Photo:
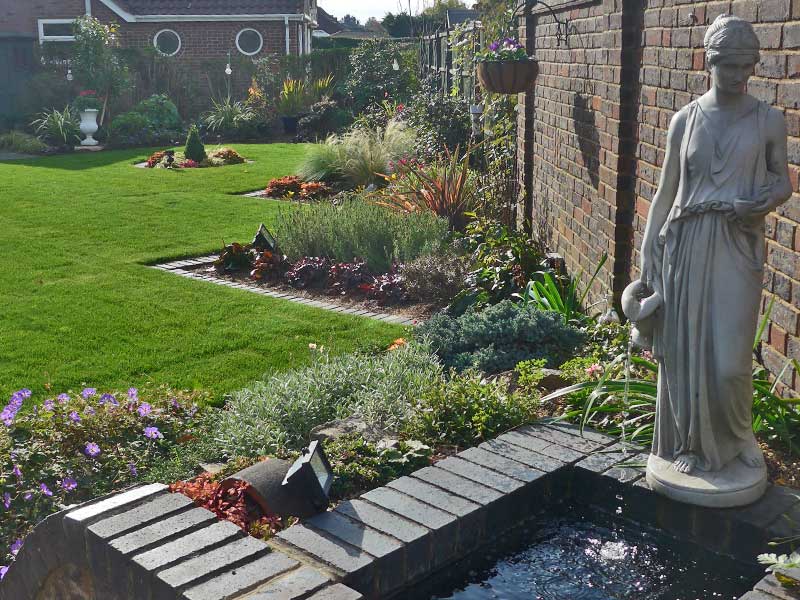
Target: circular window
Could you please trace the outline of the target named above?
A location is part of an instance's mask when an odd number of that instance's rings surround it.
[[[154,45],[159,53],[165,56],[174,56],[181,50],[181,37],[173,30],[166,29],[158,32],[154,37]]]
[[[238,34],[236,40],[237,47],[241,53],[250,56],[254,55],[260,52],[263,46],[263,38],[260,32],[254,29],[243,29]]]

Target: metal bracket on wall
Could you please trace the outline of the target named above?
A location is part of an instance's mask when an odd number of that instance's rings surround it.
[[[512,15],[510,29],[513,29],[514,20],[524,15],[530,15],[531,10],[540,5],[547,9],[557,25],[556,37],[558,46],[561,46],[562,40],[567,46],[569,39],[569,30],[568,21],[560,18],[554,9],[548,4],[540,0],[523,0],[517,7]]]

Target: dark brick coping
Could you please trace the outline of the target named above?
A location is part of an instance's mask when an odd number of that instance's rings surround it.
[[[159,484],[139,487],[52,515],[34,530],[0,587],[0,600],[36,599],[43,587],[66,578],[70,584],[91,586],[89,598],[108,600],[218,600],[249,599],[344,600],[397,598],[489,545],[515,525],[558,500],[588,498],[598,505],[619,506],[626,518],[652,526],[701,547],[752,564],[757,554],[766,550],[768,541],[790,534],[788,516],[800,520],[800,503],[794,490],[773,485],[759,502],[744,508],[714,510],[677,503],[652,493],[643,477],[646,452],[599,433],[560,423],[542,422],[517,429],[392,482],[283,531],[267,543],[245,536],[241,531]],[[797,600],[800,595],[793,596],[768,575],[743,600]]]
[[[221,277],[195,272],[194,269],[211,264],[218,258],[218,254],[154,265],[154,268],[192,279],[201,280],[262,295],[273,298],[285,300],[321,309],[349,315],[374,319],[392,324],[408,326],[417,325],[420,321],[386,313],[381,313],[360,308],[347,307],[333,302],[313,300],[293,295],[289,293],[270,290],[262,286],[246,282],[232,281]]]
[[[621,446],[615,438],[562,423],[545,422],[520,428],[379,488],[280,533],[270,544],[299,560],[333,572],[336,578],[370,598],[392,598],[488,545],[505,531],[557,499],[589,497],[600,505],[619,505],[627,518],[657,527],[668,534],[707,549],[752,564],[757,554],[766,551],[768,541],[788,534],[785,516],[792,512],[800,517],[800,503],[793,490],[772,485],[763,499],[746,508],[715,510],[681,504],[659,496],[650,490],[644,476],[647,453],[642,447]],[[793,598],[769,576],[744,598],[751,600],[771,598]]]

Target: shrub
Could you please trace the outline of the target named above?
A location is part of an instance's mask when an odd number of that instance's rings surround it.
[[[415,402],[411,417],[404,430],[408,436],[433,445],[454,445],[460,447],[470,447],[513,428],[534,420],[539,398],[534,394],[509,394],[507,383],[499,378],[489,382],[474,371],[452,376],[448,381],[439,380]]]
[[[292,267],[285,275],[287,282],[294,287],[299,288],[305,288],[320,284],[327,279],[330,263],[326,258],[312,257],[304,257],[292,265]]]
[[[406,287],[410,296],[416,300],[444,305],[454,298],[464,286],[470,263],[461,255],[450,253],[423,256],[401,266],[400,273],[404,277]]]
[[[0,135],[0,149],[4,149],[13,152],[25,154],[37,154],[43,152],[47,149],[47,145],[35,137],[25,133],[16,131],[12,131],[9,133]]]
[[[330,494],[333,501],[343,500],[381,486],[393,480],[430,465],[431,450],[428,446],[414,441],[399,442],[396,448],[379,448],[356,434],[350,434],[325,443],[325,451],[330,463],[335,477]]]
[[[142,101],[134,107],[133,112],[137,113],[145,117],[152,128],[158,132],[165,131],[180,131],[183,127],[182,121],[176,106],[166,94],[156,94]]]
[[[64,394],[46,400],[33,411],[19,412],[30,396],[30,390],[21,390],[13,395],[11,401],[1,415],[5,423],[0,440],[0,478],[5,509],[0,518],[0,530],[6,543],[21,538],[38,522],[64,505],[89,500],[135,482],[162,459],[181,437],[192,435],[198,422],[197,408],[193,403],[200,397],[159,389],[140,393],[132,388],[126,393],[99,394],[93,388],[87,388],[80,394]]]
[[[240,101],[233,101],[229,96],[220,102],[212,98],[212,109],[203,115],[203,123],[208,130],[215,132],[236,133],[241,129],[249,127],[251,123],[255,121],[257,117],[256,112],[246,104]]]
[[[290,79],[284,81],[280,94],[277,106],[278,113],[282,116],[295,117],[302,113],[307,106],[309,100],[308,93],[304,80]]]
[[[297,172],[302,179],[310,181],[341,181],[353,188],[382,182],[381,174],[389,173],[391,164],[407,156],[409,149],[413,146],[415,132],[400,121],[391,121],[385,130],[370,130],[355,128],[340,136],[330,136],[324,143],[313,145]]]
[[[75,111],[79,113],[82,111],[91,110],[100,110],[102,106],[97,94],[94,90],[85,90],[80,92],[79,96],[73,101],[72,106]]]
[[[397,42],[389,40],[369,40],[354,48],[350,56],[351,68],[344,87],[346,93],[352,102],[356,111],[360,111],[364,107],[373,102],[382,100],[387,97],[404,101],[418,86],[416,63],[417,51],[405,52]],[[395,72],[393,65],[396,60],[401,68]]]
[[[345,127],[351,122],[352,118],[348,112],[340,108],[334,100],[324,99],[310,106],[308,114],[299,119],[298,128],[298,138],[304,141],[315,141],[326,138],[331,134],[339,131]]]
[[[43,111],[31,124],[38,136],[52,145],[57,146],[68,146],[80,141],[80,130],[78,117],[74,111],[69,105],[61,112],[55,109]]]
[[[307,256],[325,257],[336,262],[351,262],[358,258],[365,260],[372,273],[383,273],[390,270],[394,262],[402,263],[437,251],[447,237],[447,222],[428,212],[404,215],[365,201],[358,196],[350,196],[337,205],[327,202],[301,205],[295,209],[280,211],[277,217],[276,230],[282,250],[292,262]]]
[[[473,304],[495,303],[523,292],[528,282],[533,279],[536,273],[547,269],[546,248],[524,233],[512,230],[500,222],[487,219],[475,219],[467,225],[465,234],[460,240],[466,251],[470,253],[474,267],[467,277],[467,286],[455,300],[450,309],[452,313],[460,313]]]
[[[376,196],[379,204],[402,211],[409,212],[428,210],[448,220],[451,230],[462,231],[467,219],[466,214],[475,210],[479,201],[475,179],[469,168],[470,148],[461,158],[458,146],[453,154],[446,150],[446,159],[442,164],[426,167],[419,165],[414,161],[401,160],[395,166],[395,172],[391,177],[385,176],[390,185]]]
[[[244,157],[241,156],[238,152],[231,148],[223,147],[213,151],[208,155],[208,159],[212,164],[214,166],[224,166],[229,165],[242,164],[246,162]],[[191,157],[187,156],[191,160],[196,160]]]
[[[131,111],[116,116],[111,123],[109,134],[111,142],[116,146],[149,146],[163,144],[171,144],[184,136],[179,129],[160,129],[153,125],[146,115],[135,111]]]
[[[408,120],[418,133],[414,147],[419,155],[431,160],[447,149],[453,151],[457,147],[465,148],[470,140],[472,129],[468,105],[460,97],[444,96],[437,90],[417,95],[412,102],[408,112]]]
[[[546,359],[549,367],[556,367],[566,361],[585,340],[585,335],[579,330],[564,323],[558,314],[536,310],[532,307],[520,307],[509,301],[503,301],[480,312],[472,308],[459,318],[440,312],[419,328],[418,335],[426,339],[445,365],[461,371],[473,367],[490,374],[513,369],[517,363],[532,359]]]
[[[286,176],[280,178],[272,179],[265,189],[265,194],[270,197],[277,198],[283,198],[289,195],[290,191],[293,194],[299,194],[301,190],[302,182],[298,176]]]
[[[378,356],[355,354],[333,357],[324,352],[317,352],[313,363],[308,367],[271,376],[235,394],[225,410],[220,414],[213,436],[229,455],[257,456],[275,453],[279,448],[298,449],[307,443],[310,430],[332,419],[358,414],[370,425],[382,428],[398,428],[407,417],[413,402],[441,376],[441,366],[423,345],[409,345]]]
[[[198,128],[193,125],[189,131],[186,143],[185,152],[185,156],[186,158],[200,163],[206,159],[206,153],[205,148],[201,140]]]
[[[321,199],[332,194],[332,189],[327,185],[321,182],[315,182],[306,182],[301,184],[300,195],[301,199],[312,201]]]

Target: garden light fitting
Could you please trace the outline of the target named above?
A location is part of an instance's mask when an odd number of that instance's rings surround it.
[[[320,443],[314,440],[303,452],[300,458],[292,464],[279,459],[267,459],[237,473],[222,482],[221,491],[241,481],[248,483],[247,496],[266,515],[271,516],[308,518],[327,509],[329,502],[329,493],[333,478],[333,471]]]
[[[393,62],[393,63],[392,67],[394,71],[399,71],[400,69],[400,65],[396,57]]]
[[[537,6],[542,5],[547,9],[557,25],[556,37],[558,46],[561,46],[562,41],[568,44],[568,38],[569,32],[568,25],[568,21],[560,19],[554,9],[549,5],[541,0],[523,0],[517,7],[512,15],[511,21],[509,29],[513,29],[514,21],[524,13],[528,12]]]
[[[66,76],[66,80],[71,82],[74,78],[71,68],[68,68]]]

